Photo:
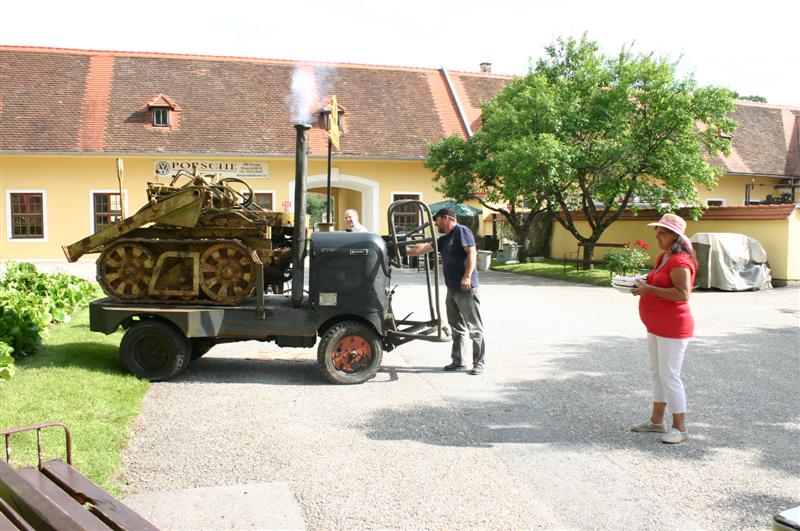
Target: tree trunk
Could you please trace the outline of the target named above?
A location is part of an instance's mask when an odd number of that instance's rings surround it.
[[[584,249],[583,260],[583,267],[585,270],[589,270],[593,268],[592,260],[593,256],[594,246],[597,240],[588,240],[583,242],[584,244],[583,251]]]
[[[521,263],[526,263],[528,260],[528,250],[527,252],[529,235],[524,222],[523,224],[512,226],[512,231],[514,235],[514,240],[517,244],[517,260]]]
[[[528,262],[530,257],[539,256],[544,256],[548,254],[554,218],[553,214],[546,212],[538,212],[530,214],[533,218],[513,227],[514,238],[518,245],[517,258],[521,264]]]
[[[551,212],[536,212],[528,234],[529,234],[527,252],[527,256],[548,256],[550,248],[550,241],[552,236],[554,216]]]

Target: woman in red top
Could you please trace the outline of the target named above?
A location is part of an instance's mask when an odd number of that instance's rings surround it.
[[[691,242],[685,234],[686,222],[675,214],[666,214],[657,222],[648,225],[656,227],[656,239],[662,252],[657,259],[655,268],[649,273],[645,282],[638,282],[632,293],[640,297],[639,306],[640,317],[647,330],[651,369],[653,374],[654,401],[650,421],[632,426],[631,430],[637,432],[657,432],[666,434],[661,437],[661,442],[673,444],[688,440],[688,431],[685,424],[686,400],[684,388],[680,375],[683,358],[694,331],[694,323],[688,302],[694,282],[697,264]],[[664,421],[666,406],[672,411],[672,429],[668,430]]]

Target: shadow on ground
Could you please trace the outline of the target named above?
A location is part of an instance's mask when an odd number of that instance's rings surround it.
[[[450,407],[389,408],[380,411],[358,427],[370,438],[378,440],[411,440],[434,445],[487,447],[497,444],[551,444],[578,449],[588,446],[609,449],[637,449],[659,455],[678,453],[684,459],[701,461],[718,451],[726,449],[753,451],[759,456],[758,465],[796,476],[800,473],[800,447],[796,444],[800,433],[796,385],[800,378],[800,367],[797,362],[798,334],[795,328],[760,328],[741,334],[697,340],[690,347],[684,366],[684,378],[689,404],[688,420],[692,437],[691,443],[674,447],[661,444],[654,435],[627,433],[627,425],[646,419],[651,395],[644,340],[602,337],[580,343],[563,343],[547,372],[555,376],[522,378],[504,384],[496,394],[497,400],[459,400]],[[415,369],[388,367],[383,370],[401,374]]]

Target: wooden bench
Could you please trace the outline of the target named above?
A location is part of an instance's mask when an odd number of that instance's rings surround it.
[[[599,248],[625,248],[629,245],[622,243],[590,243],[578,242],[576,251],[564,253],[563,266],[563,271],[566,272],[568,264],[573,256],[575,257],[575,268],[577,272],[583,266],[582,256],[582,252],[586,247]],[[597,264],[601,261],[593,261],[592,264]]]
[[[60,423],[48,423],[0,431],[5,438],[6,461],[0,460],[0,529],[64,530],[157,530],[156,527],[82,475],[71,464],[71,436],[66,426]],[[34,430],[37,434],[38,456],[38,467],[12,468],[10,461],[10,434]],[[42,462],[41,429],[57,426],[64,429],[66,437],[67,461],[57,459]]]

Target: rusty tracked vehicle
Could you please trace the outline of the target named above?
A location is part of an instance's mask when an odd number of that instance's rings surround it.
[[[148,302],[193,303],[236,305],[254,293],[257,268],[263,268],[264,287],[280,294],[291,275],[293,215],[264,210],[253,202],[254,194],[248,184],[237,178],[217,179],[211,176],[202,177],[195,173],[179,172],[168,185],[156,182],[148,183],[148,203],[133,215],[81,240],[63,248],[68,261],[73,262],[88,253],[101,253],[97,261],[97,280],[106,294],[115,301],[144,303]],[[175,184],[181,176],[190,180],[179,188]],[[242,193],[233,187],[234,182],[244,186],[248,192]]]

